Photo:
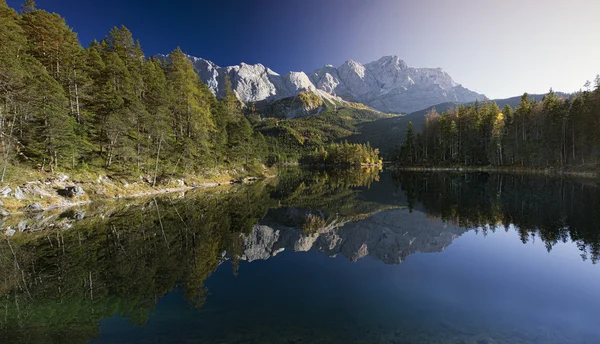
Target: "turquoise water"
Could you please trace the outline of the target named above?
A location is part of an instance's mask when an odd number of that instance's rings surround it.
[[[116,304],[84,326],[76,321],[58,332],[50,328],[47,318],[29,315],[47,342],[56,342],[83,331],[87,334],[70,338],[97,343],[600,343],[600,268],[597,262],[600,232],[596,211],[600,195],[594,182],[515,176],[479,175],[439,175],[376,173],[376,177],[348,179],[330,175],[293,172],[272,185],[229,190],[225,201],[221,195],[191,196],[161,204],[162,228],[152,219],[140,219],[156,225],[140,243],[132,237],[136,231],[124,232],[117,241],[106,239],[96,249],[111,254],[97,254],[93,264],[104,267],[90,273],[98,279],[97,296],[74,292],[68,295],[84,305]],[[208,211],[228,224],[205,234],[209,222],[189,222],[192,214],[208,216]],[[9,326],[6,335],[17,342],[32,342],[23,334],[33,322],[18,328]],[[120,275],[113,271],[123,258],[136,263]],[[308,213],[323,219],[314,228],[307,225]],[[222,208],[200,208],[200,204],[216,200]],[[168,209],[174,208],[180,213],[170,221]],[[32,313],[42,307],[30,300]],[[126,213],[116,213],[121,220],[129,218]],[[37,257],[38,266],[49,258]],[[188,209],[189,199],[196,199]],[[42,245],[42,240],[29,246]]]

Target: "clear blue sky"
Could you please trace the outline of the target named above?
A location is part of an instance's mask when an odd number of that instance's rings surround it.
[[[311,71],[325,64],[338,65],[349,59],[367,63],[384,55],[398,55],[413,67],[442,67],[458,82],[469,88],[495,98],[514,96],[525,92],[542,93],[551,88],[568,92],[580,89],[586,80],[592,80],[600,71],[600,0],[341,0],[220,0],[216,1],[66,0],[36,0],[38,7],[61,14],[79,35],[82,44],[87,45],[92,39],[102,39],[112,26],[125,24],[139,40],[146,54],[167,53],[179,46],[189,54],[209,59],[222,66],[241,63],[261,63],[282,74],[291,71]],[[22,0],[7,0],[9,5],[18,9]]]

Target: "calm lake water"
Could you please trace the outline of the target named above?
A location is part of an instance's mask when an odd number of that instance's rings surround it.
[[[229,186],[149,199],[101,203],[89,207],[27,218],[11,219],[2,224],[2,233],[9,227],[20,230],[11,237],[0,236],[0,343],[477,343],[600,343],[600,228],[600,188],[596,181],[519,175],[386,172],[375,170],[312,170],[288,169],[279,178],[248,185]]]

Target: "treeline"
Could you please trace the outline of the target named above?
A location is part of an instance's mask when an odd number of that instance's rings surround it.
[[[8,165],[23,162],[43,170],[88,168],[92,166],[121,171],[151,174],[194,173],[206,168],[246,164],[265,157],[266,144],[261,134],[255,132],[242,113],[241,104],[230,89],[222,100],[218,100],[200,80],[185,54],[178,47],[165,61],[146,57],[139,43],[125,26],[112,28],[104,40],[92,42],[86,49],[81,46],[76,35],[61,16],[36,8],[33,0],[27,0],[19,14],[8,6],[5,1],[0,1],[0,146],[3,181]]]
[[[571,98],[559,98],[552,90],[538,103],[527,94],[522,95],[520,104],[513,110],[508,104],[501,110],[496,103],[477,103],[470,105],[464,105],[440,115],[433,110],[426,116],[426,121],[422,132],[415,134],[411,123],[408,127],[405,140],[395,159],[403,165],[480,165],[546,167],[576,167],[597,168],[600,156],[600,84],[600,77],[597,77],[595,90],[590,90],[589,83],[585,83],[587,90],[577,93]]]
[[[369,143],[361,144],[344,142],[342,143],[335,143],[317,148],[311,153],[306,155],[301,158],[300,162],[304,164],[335,165],[349,165],[353,166],[381,164],[381,161],[379,157],[379,149],[373,149]]]

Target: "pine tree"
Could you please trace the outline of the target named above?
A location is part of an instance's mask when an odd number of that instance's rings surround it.
[[[47,72],[45,68],[35,61],[31,65],[31,76],[28,80],[31,86],[28,96],[31,115],[25,131],[24,142],[27,146],[27,151],[31,157],[39,157],[39,162],[43,169],[48,164],[51,170],[58,168],[61,161],[71,162],[75,158],[73,149],[75,144],[74,122],[70,116],[65,105],[67,101],[62,88]],[[72,165],[68,162],[67,166]]]
[[[145,89],[143,93],[143,101],[146,107],[148,116],[145,117],[142,126],[144,129],[144,139],[143,143],[146,153],[140,153],[145,157],[144,161],[148,160],[152,156],[156,156],[154,181],[158,172],[160,156],[161,151],[168,153],[173,142],[174,136],[171,125],[169,111],[171,96],[168,89],[166,77],[159,61],[152,59],[144,65],[144,81]]]
[[[209,134],[215,129],[209,102],[212,95],[207,87],[203,87],[191,63],[181,49],[178,48],[169,55],[170,62],[167,75],[173,96],[173,101],[171,105],[176,142],[183,147],[184,156],[188,157],[188,165],[199,162],[201,158],[206,156],[210,148]]]
[[[408,163],[412,165],[416,161],[415,140],[413,126],[412,121],[409,121],[407,127],[405,140],[401,149],[400,153],[403,160]]]

